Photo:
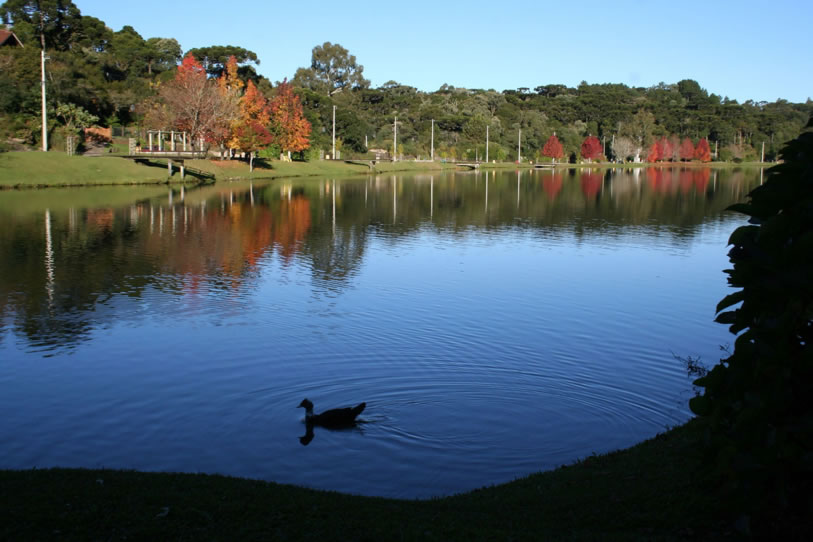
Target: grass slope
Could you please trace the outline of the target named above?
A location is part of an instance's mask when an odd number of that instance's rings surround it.
[[[70,156],[57,152],[9,152],[0,154],[0,188],[134,184],[181,182],[178,166],[174,168],[173,176],[169,179],[165,160],[158,159],[150,161],[150,165],[135,164],[132,160],[110,156],[96,157]],[[188,160],[186,164],[188,168],[187,173],[198,171],[213,175],[219,180],[242,179],[269,179],[285,177],[318,176],[343,176],[376,173],[455,169],[453,164],[401,162],[379,162],[373,171],[367,165],[327,161],[304,162],[258,161],[254,171],[250,173],[248,163],[240,160]],[[185,178],[186,182],[198,182],[193,173]]]
[[[361,497],[250,480],[198,474],[143,473],[128,471],[56,469],[0,472],[0,540],[35,540],[55,538],[62,540],[118,539],[235,540],[651,540],[717,539],[734,534],[732,513],[704,473],[696,423],[692,422],[624,451],[589,458],[569,466],[461,495],[424,501],[412,501]]]
[[[9,152],[0,154],[0,187],[76,186],[81,185],[103,185],[166,182],[167,168],[149,167],[136,164],[126,159],[75,156],[71,157],[59,152]]]

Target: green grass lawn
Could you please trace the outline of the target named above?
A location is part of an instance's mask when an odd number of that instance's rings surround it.
[[[0,188],[101,185],[182,182],[178,168],[174,168],[173,176],[168,179],[168,171],[165,160],[151,160],[149,165],[135,163],[131,160],[112,156],[90,157],[76,156],[70,157],[60,152],[9,152],[0,154]],[[243,179],[268,179],[284,177],[317,176],[341,176],[388,172],[400,172],[453,169],[453,164],[401,162],[379,162],[374,171],[365,165],[346,163],[342,161],[286,162],[276,161],[266,162],[258,160],[254,171],[250,173],[248,163],[241,160],[188,160],[186,164],[191,175],[186,176],[185,182],[197,182],[202,179],[195,177],[194,173],[198,171],[215,176],[216,180]]]
[[[269,179],[287,177],[318,176],[322,177],[408,172],[452,170],[457,167],[452,163],[399,161],[395,162],[378,162],[372,170],[367,165],[340,161],[287,162],[257,160],[255,170],[251,173],[247,162],[240,160],[190,160],[186,162],[189,175],[182,181],[177,166],[169,179],[165,160],[151,160],[149,165],[135,163],[131,160],[112,156],[90,157],[76,156],[70,157],[60,152],[0,152],[0,188],[44,187],[49,186],[82,186],[99,185],[198,182],[205,179],[195,174],[199,172],[213,176],[218,180],[243,179]],[[481,164],[482,169],[504,169],[529,168],[534,166],[526,162],[520,165],[504,162]],[[576,167],[629,167],[633,165],[601,164],[583,164]],[[714,167],[732,167],[731,164],[714,164]],[[575,167],[567,164],[557,164],[557,167]]]
[[[274,540],[704,540],[737,539],[737,507],[709,477],[703,463],[700,431],[694,421],[629,449],[586,459],[568,467],[524,477],[516,481],[455,496],[421,501],[361,497],[251,480],[199,474],[144,473],[129,471],[54,469],[48,470],[0,471],[0,540]]]
[[[166,168],[141,166],[125,159],[104,157],[88,157],[76,156],[70,157],[60,152],[9,152],[0,154],[0,187],[76,186],[80,185],[123,184],[166,182],[167,174]]]

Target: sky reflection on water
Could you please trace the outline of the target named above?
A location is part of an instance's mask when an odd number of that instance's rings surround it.
[[[0,421],[2,468],[74,466],[217,472],[366,494],[417,497],[447,494],[501,481],[634,443],[686,418],[691,388],[683,366],[671,354],[717,360],[720,345],[730,342],[725,327],[713,324],[714,306],[725,294],[726,238],[743,219],[723,210],[759,183],[759,170],[694,170],[469,173],[237,183],[194,189],[106,189],[123,203],[114,207],[98,207],[93,189],[0,194],[0,410],[14,413]],[[317,431],[306,450],[297,441],[305,432],[296,405],[307,395],[318,410],[367,401],[366,424],[352,432]]]

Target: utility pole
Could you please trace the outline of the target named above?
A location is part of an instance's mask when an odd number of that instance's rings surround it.
[[[332,117],[333,122],[332,127],[333,125],[332,132],[332,159],[334,160],[336,159],[335,136],[335,121],[336,107],[334,104],[332,109],[333,115],[333,119]]]
[[[521,163],[521,129],[518,129],[518,157],[517,164]]]
[[[487,124],[486,129],[486,153],[485,160],[487,164],[489,160],[489,154],[488,150],[489,144],[489,127]]]
[[[434,161],[434,119],[432,119],[431,122],[431,150],[430,152],[431,156],[431,160]]]
[[[41,100],[42,132],[42,151],[46,152],[48,149],[47,116],[46,99],[46,89],[45,66],[46,57],[45,50],[44,37],[42,41],[41,58]]]
[[[761,159],[761,160],[759,161],[764,162],[765,148],[765,143],[763,140],[762,144]]]
[[[394,119],[394,134],[393,155],[393,161],[397,161],[397,116],[395,116]]]

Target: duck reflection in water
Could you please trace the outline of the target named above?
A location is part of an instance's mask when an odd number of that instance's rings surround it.
[[[357,419],[358,415],[365,409],[367,403],[361,403],[354,407],[341,408],[328,410],[319,414],[314,414],[313,409],[313,403],[306,398],[297,407],[306,409],[305,419],[306,429],[306,434],[299,439],[301,444],[305,446],[309,444],[314,437],[314,427],[318,426],[333,430],[354,428],[362,421]]]

